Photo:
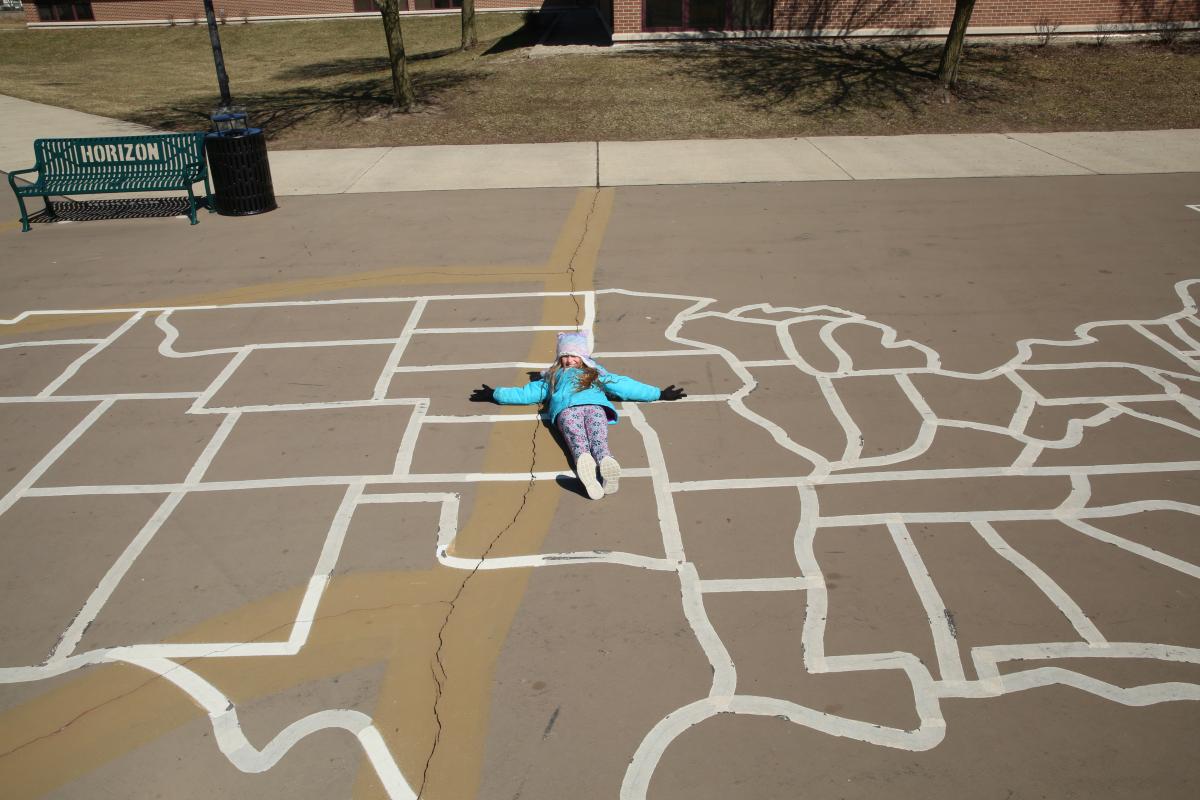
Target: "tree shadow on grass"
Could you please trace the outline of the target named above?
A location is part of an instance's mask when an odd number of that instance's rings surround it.
[[[269,139],[317,119],[328,125],[352,124],[388,112],[392,109],[391,81],[389,77],[348,82],[333,87],[307,87],[252,94],[239,94],[234,97],[235,104],[247,110],[250,125],[264,129]],[[212,95],[181,105],[161,106],[142,110],[131,116],[132,121],[166,130],[182,131],[208,129],[209,116],[219,99]],[[413,75],[412,80],[419,103],[424,106],[435,104],[441,96],[478,77],[476,73],[464,71],[447,71]]]
[[[333,59],[315,63],[296,66],[277,72],[275,78],[282,80],[307,80],[375,74],[389,71],[389,60],[386,55],[376,56]],[[459,52],[459,48],[446,48],[438,50],[406,56],[409,62],[417,62],[437,59]]]
[[[278,80],[307,80],[375,74],[389,71],[389,61],[386,55],[334,59],[291,67],[276,74]],[[482,42],[476,51],[485,55],[493,55],[536,45],[541,37],[543,23],[536,12],[530,12],[525,15],[524,25],[515,31],[498,39]],[[411,62],[420,62],[434,60],[461,52],[460,47],[450,47],[421,53],[409,54],[406,58]]]
[[[543,30],[543,23],[540,16],[535,12],[528,12],[523,27],[511,33],[496,40],[486,43],[486,47],[483,51],[483,55],[494,55],[525,48],[531,48],[539,43]]]
[[[812,114],[871,111],[900,108],[915,112],[939,91],[935,78],[941,53],[941,44],[865,43],[824,43],[766,40],[684,46],[654,53],[653,57],[668,57],[681,63],[679,68],[719,86],[724,98],[746,102],[759,109]],[[978,109],[1006,96],[1005,87],[1027,85],[1034,80],[1014,59],[1010,52],[1000,48],[971,48],[956,99]]]

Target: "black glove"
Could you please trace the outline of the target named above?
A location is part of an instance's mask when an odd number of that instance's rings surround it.
[[[672,384],[660,390],[661,392],[660,400],[667,401],[675,401],[687,396],[686,392]]]
[[[482,384],[481,388],[474,389],[469,399],[473,402],[495,402],[494,393],[494,389],[486,384]]]

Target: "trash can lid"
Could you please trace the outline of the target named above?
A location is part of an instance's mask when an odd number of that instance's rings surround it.
[[[206,137],[241,137],[251,135],[258,135],[262,133],[262,128],[242,128],[240,129],[233,129],[207,132]]]

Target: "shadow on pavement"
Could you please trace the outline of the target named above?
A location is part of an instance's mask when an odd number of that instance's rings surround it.
[[[186,195],[136,198],[113,198],[81,201],[68,199],[52,200],[54,214],[43,208],[34,209],[43,202],[37,198],[27,198],[26,203],[31,225],[44,223],[181,217],[188,217],[189,205]],[[0,223],[11,223],[19,229],[19,208],[11,191],[7,187],[1,193],[5,199],[0,202]],[[203,196],[198,196],[197,209],[202,210],[207,207]],[[7,184],[7,173],[0,171],[0,183]],[[29,182],[17,177],[17,182],[25,186]]]
[[[188,198],[182,197],[126,198],[82,201],[60,200],[53,202],[54,215],[45,210],[30,213],[29,219],[31,224],[62,222],[75,222],[126,219],[163,218],[181,216],[186,217],[189,212]],[[198,197],[198,209],[205,207],[203,199]]]
[[[583,485],[578,478],[559,475],[555,479],[557,485],[562,489],[566,491],[577,495],[585,499],[590,499]]]

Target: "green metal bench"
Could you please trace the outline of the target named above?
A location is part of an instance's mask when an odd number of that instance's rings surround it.
[[[36,162],[34,167],[10,173],[8,179],[19,203],[23,233],[30,230],[29,218],[24,201],[25,197],[42,196],[49,218],[56,216],[49,197],[130,192],[186,190],[189,202],[189,217],[193,225],[197,224],[197,200],[192,188],[194,183],[204,182],[206,206],[213,210],[213,198],[208,179],[204,147],[205,132],[117,137],[39,139],[34,142]],[[15,176],[37,172],[36,182],[18,186]]]

